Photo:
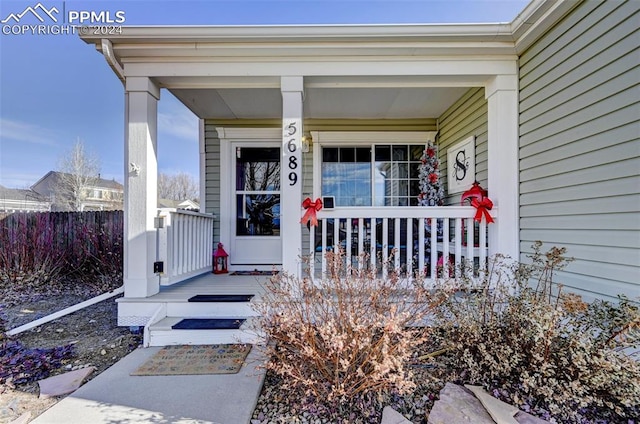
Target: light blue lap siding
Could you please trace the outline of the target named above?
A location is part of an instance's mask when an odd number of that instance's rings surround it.
[[[574,9],[520,56],[520,231],[522,260],[526,257],[534,240],[542,240],[547,246],[564,246],[576,260],[557,278],[570,289],[591,297],[613,298],[620,292],[632,297],[640,296],[640,35],[638,27],[640,19],[640,1],[604,1],[586,0]]]

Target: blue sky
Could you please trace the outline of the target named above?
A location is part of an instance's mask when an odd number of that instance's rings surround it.
[[[124,96],[122,85],[97,51],[72,34],[45,35],[7,34],[0,32],[0,185],[13,188],[27,188],[50,170],[55,170],[61,157],[79,139],[83,140],[87,149],[100,158],[102,177],[123,181]],[[125,25],[232,25],[255,24],[470,23],[479,22],[509,22],[527,5],[527,0],[255,0],[154,0],[104,1],[40,0],[44,8],[71,11],[107,11],[112,15],[124,11]],[[158,149],[159,171],[167,173],[186,172],[198,178],[198,132],[196,117],[169,93],[163,90],[159,107]],[[27,1],[1,0],[0,5],[0,21],[37,4],[39,0]],[[39,24],[33,17],[25,16],[21,23]]]

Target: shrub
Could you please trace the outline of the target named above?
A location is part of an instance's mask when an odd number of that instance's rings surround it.
[[[33,349],[24,347],[19,341],[5,340],[0,343],[0,384],[11,384],[9,385],[22,384],[38,380],[49,377],[51,371],[62,366],[63,361],[70,359],[74,356],[73,345],[68,345],[45,349]]]
[[[492,269],[481,283],[466,281],[461,286],[463,294],[452,297],[441,305],[437,321],[442,333],[442,343],[449,352],[443,359],[448,366],[456,370],[461,381],[481,385],[503,399],[548,419],[574,423],[595,422],[623,422],[640,416],[640,367],[637,361],[626,352],[625,348],[637,346],[640,317],[637,307],[622,296],[617,306],[603,300],[587,304],[577,295],[563,292],[561,287],[553,283],[554,272],[566,266],[565,249],[552,248],[545,254],[540,253],[541,243],[535,243],[531,264],[508,264],[501,257],[492,261]]]
[[[4,311],[4,307],[0,304],[0,342],[2,342],[6,339],[5,332],[7,331],[6,324],[6,316]]]
[[[112,289],[122,285],[123,257],[123,212],[108,211],[104,212],[43,213],[16,213],[0,219],[0,290],[4,303],[14,303],[24,297],[36,293],[49,293],[59,291],[63,287],[100,292]]]
[[[50,224],[48,214],[16,214],[3,219],[0,228],[0,270],[0,281],[7,282],[23,291],[39,290],[56,279],[63,271],[65,263],[65,252],[58,248],[57,235]]]
[[[413,389],[412,374],[407,364],[416,347],[423,344],[429,333],[414,326],[423,323],[438,302],[420,282],[414,282],[410,290],[402,289],[397,273],[391,273],[387,279],[376,278],[374,272],[344,267],[344,252],[327,253],[328,277],[324,279],[295,278],[285,273],[273,277],[265,288],[265,293],[256,307],[261,314],[260,325],[267,335],[267,353],[270,357],[267,367],[282,378],[282,389],[291,393],[297,407],[330,419],[334,422],[344,419],[350,422],[369,419],[379,413],[379,401],[390,395],[405,394]]]
[[[121,221],[118,226],[110,222],[97,222],[90,225],[83,223],[76,232],[73,254],[68,256],[71,258],[68,268],[68,275],[97,291],[107,291],[118,287],[122,284],[123,274],[123,230]]]

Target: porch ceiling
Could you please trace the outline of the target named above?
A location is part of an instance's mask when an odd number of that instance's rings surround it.
[[[437,118],[466,91],[468,87],[305,87],[304,108],[305,118],[318,119],[388,119]],[[276,87],[268,88],[183,88],[169,89],[174,95],[200,118],[235,119],[276,119],[282,116],[282,99],[280,89]]]

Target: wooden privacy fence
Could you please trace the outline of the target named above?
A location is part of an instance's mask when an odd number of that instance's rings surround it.
[[[80,239],[88,243],[93,239],[85,236],[89,234],[100,234],[103,241],[108,244],[121,243],[123,236],[123,211],[87,211],[85,212],[24,212],[8,214],[0,217],[0,228],[3,233],[3,241],[13,241],[25,233],[38,232],[41,238],[46,238],[54,242],[56,246],[62,249],[72,248]]]
[[[86,212],[47,212],[13,213],[0,216],[0,267],[9,268],[17,266],[23,268],[24,264],[46,258],[54,258],[57,262],[62,261],[71,272],[89,258],[121,268],[123,241],[123,211],[88,211]]]

